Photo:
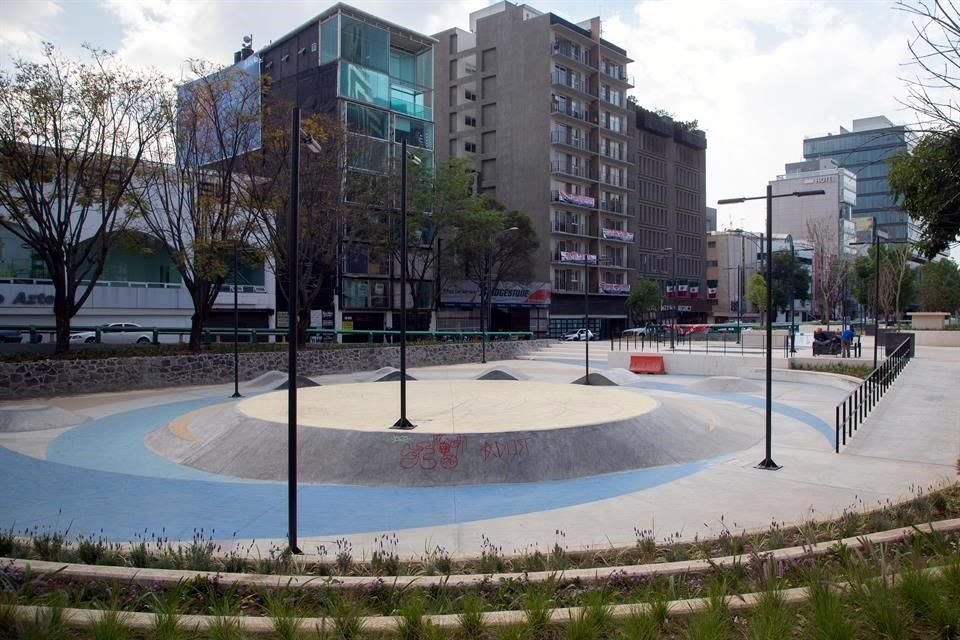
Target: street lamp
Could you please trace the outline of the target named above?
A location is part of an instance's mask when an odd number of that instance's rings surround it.
[[[401,142],[401,229],[400,233],[401,239],[401,302],[400,335],[401,339],[400,350],[400,404],[401,414],[399,419],[392,425],[391,429],[408,430],[416,427],[408,420],[406,414],[406,322],[407,268],[407,210],[406,205],[407,163],[408,157],[417,167],[423,162],[414,153],[408,156],[406,140],[404,137]]]
[[[293,553],[302,553],[297,544],[297,329],[298,304],[298,270],[299,266],[298,241],[300,144],[304,144],[313,153],[321,153],[321,146],[312,137],[301,130],[300,125],[301,109],[296,105],[292,110],[291,149],[291,167],[290,176],[287,266],[288,336],[288,530],[289,550]]]
[[[776,470],[782,468],[772,460],[772,282],[772,261],[770,257],[772,253],[772,202],[774,198],[789,197],[802,197],[826,194],[824,190],[818,190],[798,191],[786,194],[772,195],[772,185],[768,184],[765,196],[731,198],[718,200],[718,205],[741,203],[751,200],[766,199],[766,238],[767,242],[766,279],[766,310],[767,314],[766,333],[766,386],[765,419],[765,457],[756,468],[767,470]]]
[[[486,323],[488,310],[491,305],[490,300],[490,283],[489,283],[491,267],[493,243],[507,233],[518,230],[518,227],[514,226],[496,233],[485,249],[484,260],[484,271],[482,284],[480,317],[481,325],[481,345],[482,347],[481,362],[486,364],[486,330],[488,325]]]
[[[238,300],[238,244],[236,239],[233,244],[233,290],[234,324],[234,392],[231,398],[238,398],[242,397],[239,391],[239,371],[238,336],[239,332],[238,327],[239,323]]]

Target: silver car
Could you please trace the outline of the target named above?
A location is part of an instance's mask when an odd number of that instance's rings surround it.
[[[101,331],[100,343],[119,344],[150,344],[153,340],[152,332],[146,330],[136,323],[122,322],[104,324]],[[70,334],[70,343],[93,343],[97,342],[95,331],[83,331]]]

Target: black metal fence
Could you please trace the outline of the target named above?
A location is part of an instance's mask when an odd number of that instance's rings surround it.
[[[841,445],[845,446],[862,425],[872,410],[898,377],[912,357],[912,336],[905,340],[882,362],[842,401],[835,407],[835,451],[839,454]]]
[[[766,351],[766,335],[764,331],[750,332],[750,338],[744,340],[745,333],[740,335],[739,340],[736,333],[731,332],[676,334],[671,344],[669,330],[648,336],[631,334],[610,337],[610,350],[695,353],[715,354],[763,355]],[[790,357],[790,338],[785,335],[774,335],[773,349],[782,353],[785,358]]]

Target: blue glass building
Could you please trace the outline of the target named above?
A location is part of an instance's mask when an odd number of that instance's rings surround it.
[[[855,174],[857,187],[856,205],[853,210],[853,218],[876,218],[879,228],[887,232],[892,240],[913,240],[917,238],[916,229],[906,213],[896,203],[890,193],[888,181],[889,160],[899,153],[912,151],[916,143],[916,137],[906,126],[894,124],[884,116],[878,116],[854,120],[851,131],[841,127],[838,134],[805,138],[803,148],[805,160],[832,158],[841,167],[849,170]]]

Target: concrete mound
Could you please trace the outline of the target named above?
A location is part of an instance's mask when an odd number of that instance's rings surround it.
[[[318,383],[307,377],[303,376],[297,376],[297,389],[321,386]],[[289,380],[285,380],[281,384],[274,388],[277,390],[285,390],[289,388]]]
[[[400,381],[401,377],[400,370],[393,367],[382,367],[368,376],[363,380],[366,382],[393,382]],[[406,380],[417,380],[407,372],[406,376]]]
[[[483,405],[504,404],[493,393],[503,393],[502,398],[522,396],[522,404],[530,407],[530,418],[543,413],[571,415],[579,404],[590,403],[589,411],[582,414],[577,423],[557,428],[543,421],[537,426],[510,406],[496,422],[482,422],[466,428],[459,419],[454,430],[446,424],[442,429],[423,412],[410,415],[419,428],[405,433],[388,430],[395,416],[393,412],[369,428],[308,427],[309,419],[298,426],[300,482],[377,486],[453,486],[571,479],[707,459],[753,446],[758,440],[760,418],[751,414],[745,419],[733,413],[739,409],[719,403],[708,410],[689,411],[689,406],[658,402],[635,390],[572,391],[569,385],[556,384],[552,395],[536,383],[463,381],[474,386],[461,390]],[[147,445],[158,453],[186,465],[217,474],[259,480],[282,481],[286,478],[286,425],[280,420],[253,417],[240,404],[223,405],[215,412],[187,414],[185,424],[158,429],[148,436]],[[303,392],[306,399],[311,393],[336,391],[342,401],[373,404],[376,385],[357,384],[321,387]],[[636,412],[618,410],[631,399],[616,394],[647,399],[649,409]],[[437,403],[455,407],[463,396],[440,398]],[[255,403],[266,401],[266,397],[245,401]],[[439,384],[428,392],[438,395]],[[531,385],[529,393],[523,393],[523,385]],[[409,405],[416,409],[415,396]]]
[[[288,376],[286,372],[276,370],[272,370],[242,384],[245,389],[258,389],[269,390],[276,389],[281,384],[285,383]]]
[[[488,370],[478,375],[473,379],[480,380],[511,380],[515,381],[524,380],[528,380],[529,376],[525,374],[507,367],[496,367]]]
[[[637,381],[637,375],[626,369],[618,368],[603,370],[589,373],[589,384],[593,386],[618,386],[631,384]],[[581,385],[585,384],[586,376],[581,376],[571,383]]]
[[[37,431],[62,428],[79,425],[90,420],[88,417],[50,405],[13,405],[0,407],[0,433],[8,433]]]
[[[729,392],[754,393],[762,391],[761,386],[755,382],[742,378],[730,376],[714,376],[697,381],[690,385],[690,389],[701,391],[716,392]]]

